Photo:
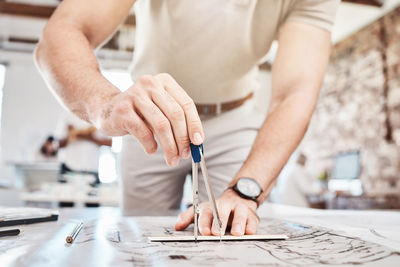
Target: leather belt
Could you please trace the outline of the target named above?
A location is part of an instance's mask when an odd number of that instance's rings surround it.
[[[253,97],[254,93],[252,92],[245,96],[245,97],[238,100],[231,101],[217,104],[196,104],[197,112],[198,110],[199,115],[217,115],[223,112],[225,112],[239,107],[245,103],[245,102]]]

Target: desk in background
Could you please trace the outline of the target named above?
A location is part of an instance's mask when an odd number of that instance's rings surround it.
[[[60,183],[61,176],[60,172],[61,164],[57,162],[35,162],[33,163],[12,163],[15,167],[17,176],[16,187],[20,190],[19,199],[30,206],[52,208],[56,208],[60,206],[69,206],[80,207],[91,206],[95,207],[100,206],[110,206],[117,207],[119,203],[119,192],[117,183],[103,184],[97,184],[96,187],[91,186],[96,179],[93,174],[75,173],[72,172],[62,175],[62,179],[66,182]]]
[[[51,208],[56,208],[60,205],[68,205],[76,207],[82,207],[89,206],[94,207],[103,206],[118,207],[119,201],[119,192],[117,184],[101,184],[94,188],[89,186],[84,186],[78,187],[70,184],[50,183],[44,185],[41,190],[30,192],[20,192],[20,199],[30,206],[35,206]]]
[[[306,195],[307,201],[312,208],[325,209],[333,209],[364,210],[379,209],[388,210],[392,209],[396,210],[400,210],[400,195],[365,195],[355,196],[350,194],[338,192],[339,193],[333,193],[311,194]]]

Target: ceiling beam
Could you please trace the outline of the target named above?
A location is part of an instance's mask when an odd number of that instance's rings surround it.
[[[56,6],[34,5],[22,3],[12,2],[8,2],[4,0],[0,0],[0,13],[9,15],[13,15],[30,17],[48,19],[56,9]],[[135,26],[135,18],[134,14],[129,14],[125,20],[123,25]]]
[[[33,5],[21,3],[12,2],[8,2],[4,0],[0,1],[0,13],[4,14],[13,15],[32,17],[39,18],[44,18],[46,19],[50,17],[56,8],[55,6]]]

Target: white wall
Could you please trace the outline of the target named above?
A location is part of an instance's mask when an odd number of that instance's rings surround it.
[[[0,179],[9,178],[4,176],[11,175],[4,163],[27,161],[32,159],[33,155],[32,151],[37,150],[40,144],[46,136],[54,131],[57,121],[65,111],[56,100],[45,84],[35,67],[33,61],[33,57],[31,53],[21,53],[0,51],[0,61],[7,63],[5,82],[3,92],[3,96],[1,124],[1,148]]]

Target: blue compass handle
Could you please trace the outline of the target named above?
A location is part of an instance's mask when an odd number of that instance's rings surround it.
[[[190,146],[192,158],[195,163],[199,163],[201,160],[200,150],[203,155],[204,155],[204,151],[203,144],[199,145],[195,145],[191,143],[190,142]]]

